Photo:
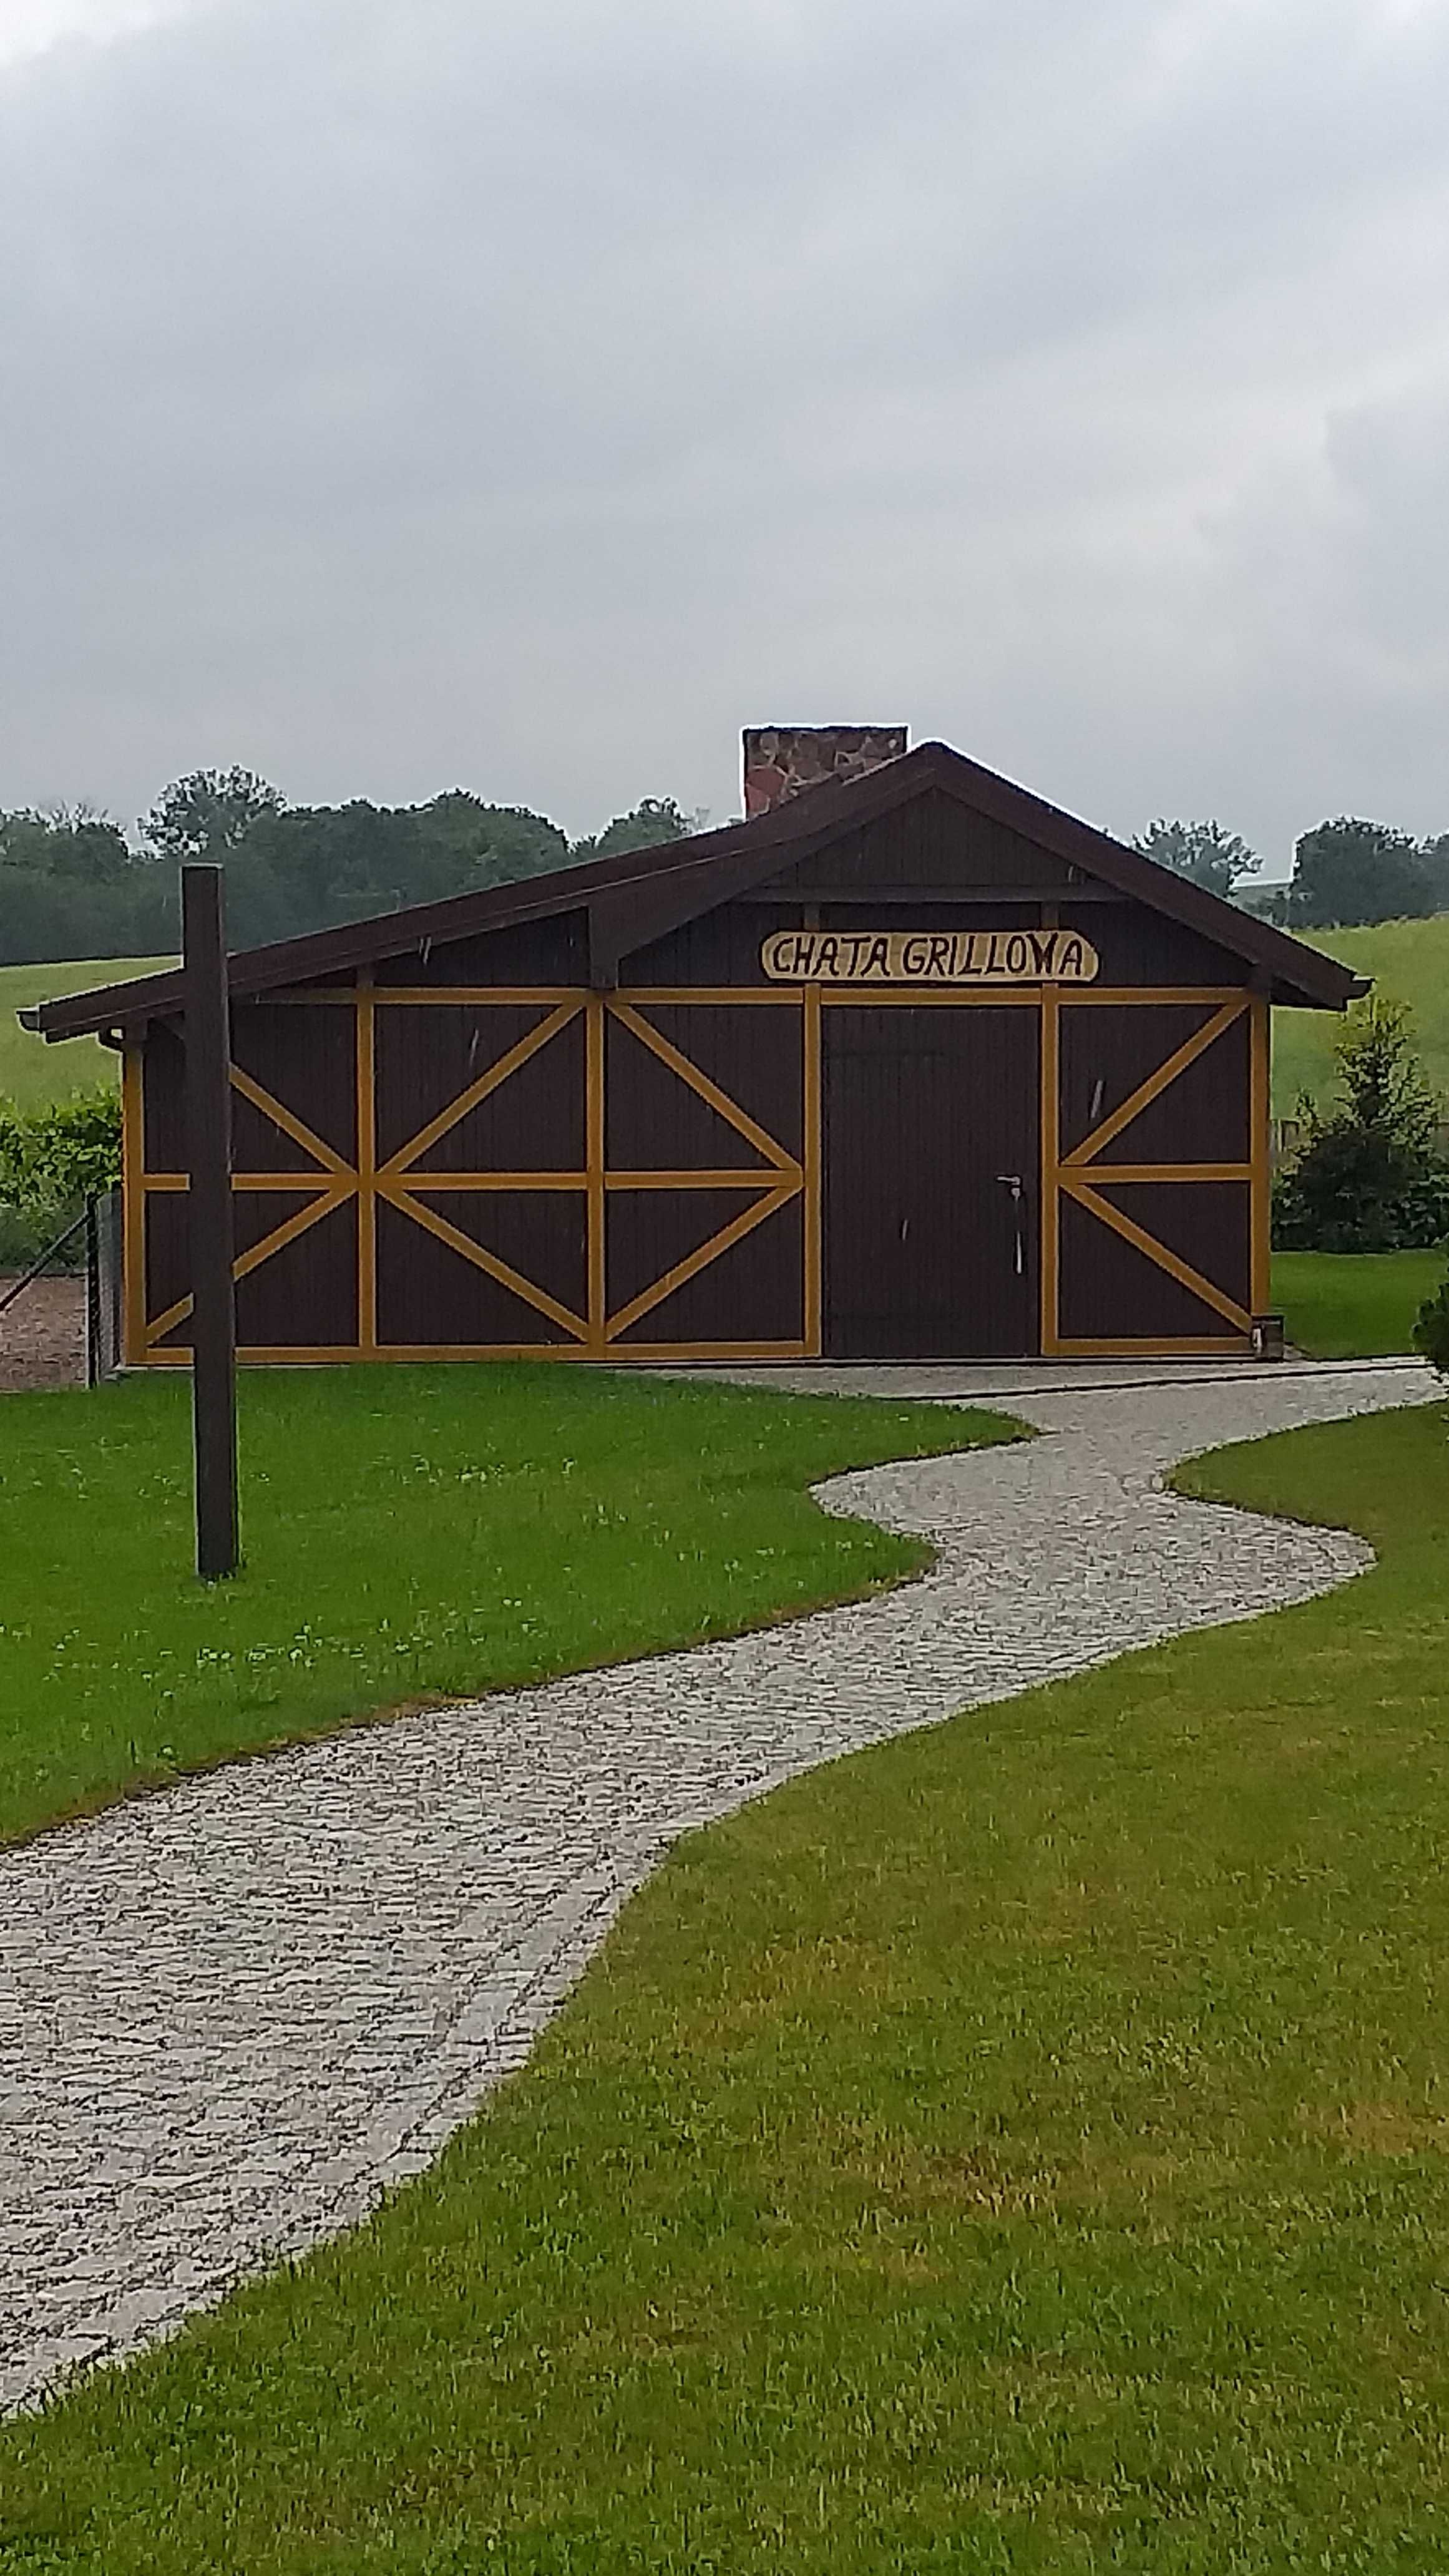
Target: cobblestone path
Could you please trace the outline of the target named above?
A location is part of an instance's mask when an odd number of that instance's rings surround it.
[[[1047,1435],[1026,1446],[860,1472],[821,1489],[826,1508],[933,1538],[940,1555],[932,1574],[893,1593],[757,1635],[396,1722],[197,1778],[0,1856],[0,2405],[23,2405],[71,2366],[136,2349],[275,2254],[298,2250],[358,2219],[385,2186],[419,2169],[504,2071],[516,2067],[622,1904],[674,1837],[821,1761],[1166,1636],[1314,1595],[1361,1571],[1370,1554],[1356,1539],[1189,1504],[1155,1491],[1153,1477],[1184,1454],[1284,1427],[1433,1397],[1426,1371],[1297,1373],[1012,1400]]]

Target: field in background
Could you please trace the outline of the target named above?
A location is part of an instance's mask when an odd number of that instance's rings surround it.
[[[1426,920],[1410,920],[1311,934],[1311,944],[1375,979],[1376,989],[1388,998],[1408,1004],[1413,1013],[1415,1036],[1434,1090],[1449,1103],[1449,913]],[[1336,1014],[1301,1011],[1275,1012],[1273,1106],[1278,1116],[1293,1116],[1300,1093],[1322,1098],[1331,1088],[1333,1034],[1339,1023]]]
[[[1436,1292],[1445,1275],[1446,1257],[1442,1249],[1359,1254],[1275,1253],[1272,1263],[1273,1308],[1283,1313],[1288,1341],[1315,1358],[1369,1357],[1408,1354],[1413,1348],[1413,1327],[1420,1308]]]
[[[28,1106],[71,1095],[113,1071],[115,1060],[92,1039],[49,1048],[16,1026],[14,1012],[36,1000],[117,981],[174,963],[168,958],[0,967],[0,1094]],[[1314,933],[1312,944],[1375,978],[1378,990],[1410,1005],[1427,1071],[1436,1091],[1449,1103],[1449,913],[1427,921],[1396,922],[1356,929]],[[1280,1011],[1275,1014],[1273,1107],[1278,1116],[1292,1116],[1300,1093],[1323,1096],[1331,1082],[1333,1033],[1339,1024],[1335,1013]]]
[[[0,1098],[27,1108],[43,1106],[115,1077],[118,1058],[94,1039],[79,1039],[52,1046],[17,1026],[16,1012],[38,1001],[118,982],[171,965],[176,961],[167,957],[0,966]]]

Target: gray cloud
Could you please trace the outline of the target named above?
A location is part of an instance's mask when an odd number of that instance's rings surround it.
[[[174,0],[150,29],[57,47],[0,69],[0,802],[83,793],[133,814],[168,775],[202,760],[251,760],[296,796],[417,796],[460,780],[586,826],[646,791],[731,811],[742,721],[905,718],[1123,831],[1160,809],[1219,812],[1284,865],[1293,832],[1345,805],[1421,828],[1449,826],[1444,700],[1445,275],[1449,16],[1398,0],[902,0],[887,20],[861,0],[739,0],[722,12],[573,0],[509,16],[454,0]],[[126,0],[60,0],[64,25],[104,37]]]

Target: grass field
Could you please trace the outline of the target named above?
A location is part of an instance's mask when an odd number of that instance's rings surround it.
[[[1359,1254],[1275,1253],[1272,1268],[1272,1291],[1275,1309],[1284,1313],[1287,1338],[1303,1351],[1320,1358],[1394,1355],[1413,1350],[1412,1330],[1419,1308],[1443,1283],[1449,1254],[1441,1250]]]
[[[1449,1441],[1429,1411],[1314,1429],[1199,1465],[1192,1490],[1368,1532],[1380,1563],[1351,1589],[1267,1621],[1189,1638],[823,1769],[684,1845],[631,1908],[527,2071],[360,2234],[241,2294],[159,2353],[0,2433],[0,2566],[17,2576],[320,2576],[1007,2576],[1388,2576],[1442,2570],[1449,2505],[1449,2344],[1443,2332],[1443,2247],[1449,2236],[1449,1758],[1442,1679],[1449,1650]]]
[[[1449,913],[1428,919],[1311,933],[1311,943],[1376,980],[1376,989],[1387,997],[1408,1004],[1413,1014],[1414,1034],[1430,1080],[1449,1114]],[[1273,1106],[1276,1115],[1292,1116],[1301,1093],[1322,1099],[1331,1091],[1333,1078],[1333,1034],[1342,1023],[1334,1013],[1279,1011],[1274,1014],[1273,1060]]]
[[[245,1374],[241,1385],[244,1576],[205,1590],[191,1578],[189,1384],[127,1379],[105,1390],[0,1399],[0,1837],[228,1754],[334,1728],[355,1714],[505,1685],[741,1628],[898,1577],[925,1559],[924,1547],[818,1513],[804,1488],[834,1470],[1012,1436],[1000,1418],[915,1407],[800,1399],[518,1366]]]
[[[17,1025],[16,1012],[41,1000],[120,981],[172,964],[170,957],[42,965],[0,966],[0,1098],[28,1108],[47,1104],[116,1077],[117,1055],[89,1037],[52,1046]]]

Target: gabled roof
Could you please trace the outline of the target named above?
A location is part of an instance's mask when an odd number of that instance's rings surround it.
[[[1186,880],[940,743],[927,741],[862,778],[816,786],[761,816],[647,850],[631,852],[240,952],[230,959],[233,993],[256,994],[422,948],[552,916],[582,912],[587,918],[592,979],[608,986],[628,953],[764,882],[839,837],[936,788],[1075,868],[1167,916],[1261,971],[1279,1003],[1340,1010],[1368,986],[1340,963]],[[50,1040],[133,1026],[184,1007],[184,979],[177,969],[41,1004],[20,1014],[24,1024]]]

